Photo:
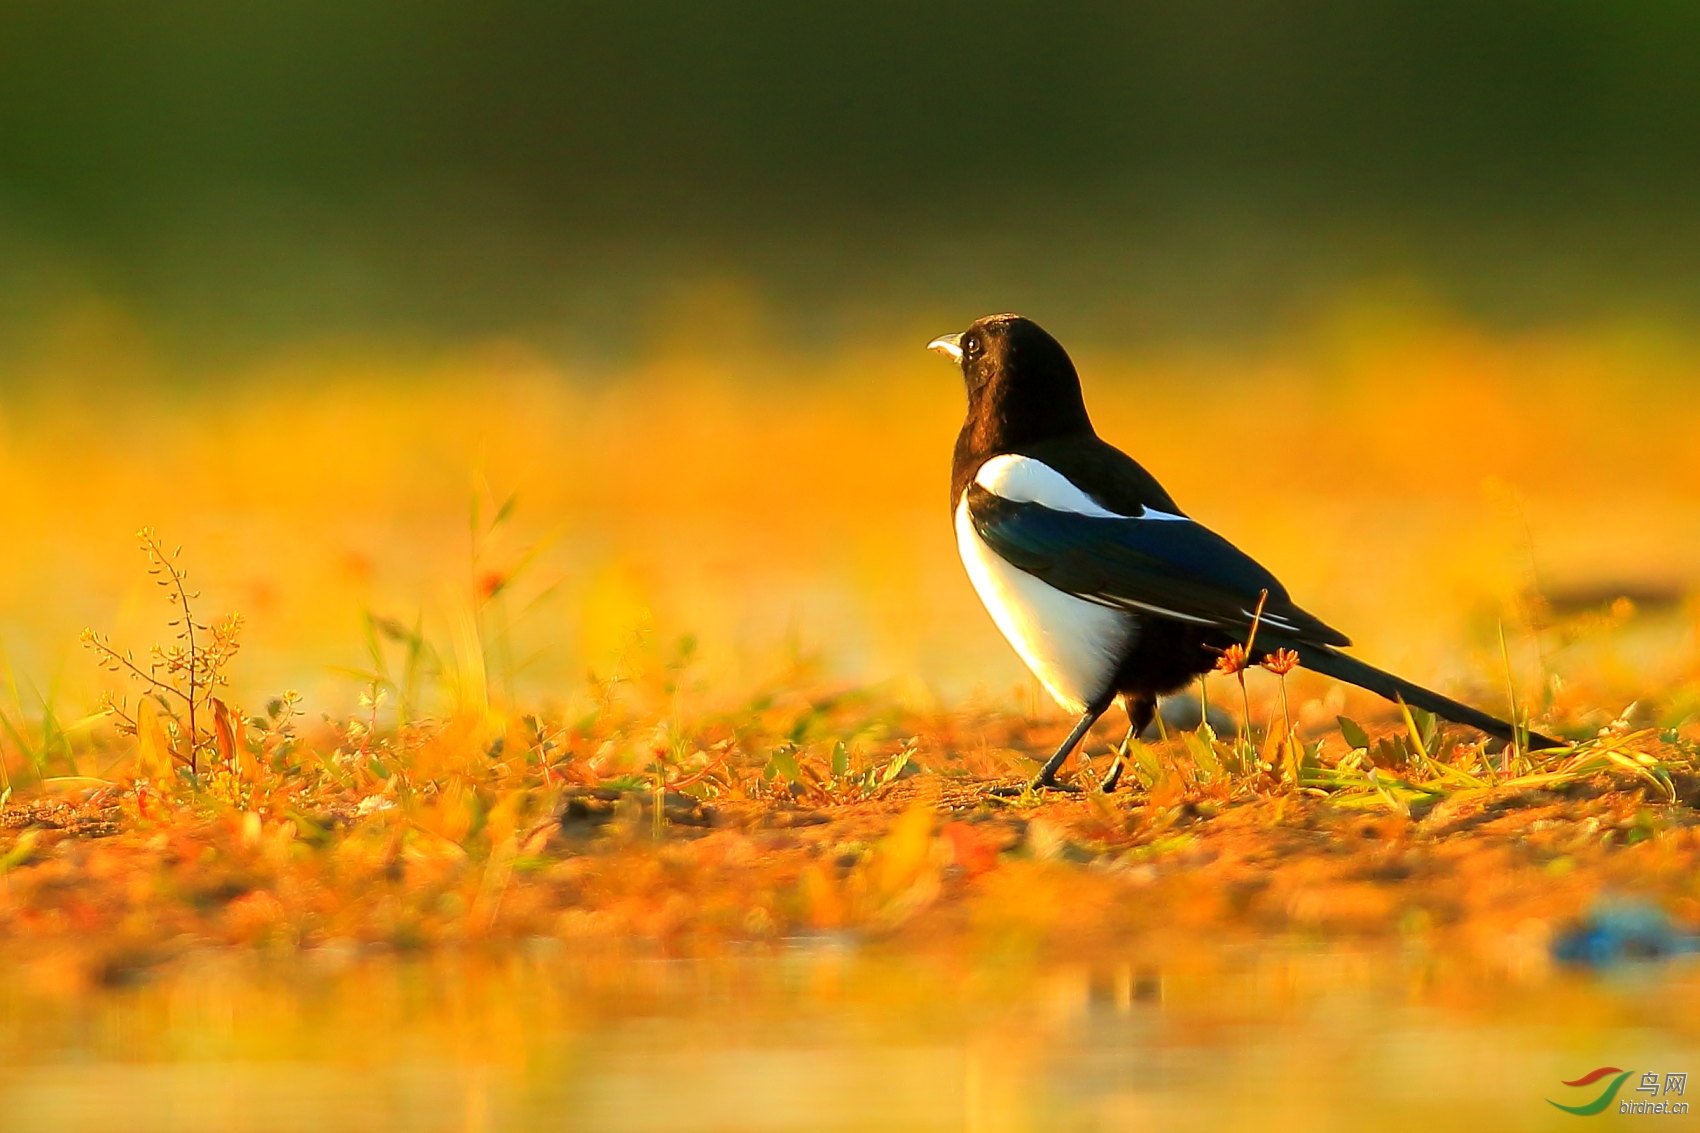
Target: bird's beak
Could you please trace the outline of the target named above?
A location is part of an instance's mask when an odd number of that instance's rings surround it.
[[[939,336],[927,344],[928,349],[948,355],[954,360],[960,361],[962,356],[962,350],[960,345],[961,333]]]

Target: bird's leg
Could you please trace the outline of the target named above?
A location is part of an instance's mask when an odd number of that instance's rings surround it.
[[[1101,790],[1105,793],[1114,792],[1124,770],[1130,743],[1150,725],[1156,714],[1156,703],[1154,698],[1147,696],[1130,696],[1123,696],[1123,706],[1129,717],[1129,731],[1116,752],[1116,757],[1102,783]]]
[[[1088,706],[1086,710],[1069,734],[1027,787],[1035,791],[1043,789],[1078,790],[1074,787],[1060,783],[1054,776],[1068,756],[1079,744],[1090,728],[1108,708],[1115,698],[1112,690]]]
[[[1094,723],[1105,713],[1116,698],[1113,690],[1090,705],[1070,733],[1040,771],[1031,784],[1032,789],[1051,788],[1069,789],[1055,779],[1056,773],[1068,756],[1081,742]]]
[[[1056,780],[1055,775],[1068,756],[1079,744],[1087,732],[1107,708],[1089,707],[1063,742],[1044,765],[1030,784],[1030,789],[1037,790],[1048,788],[1071,789]]]

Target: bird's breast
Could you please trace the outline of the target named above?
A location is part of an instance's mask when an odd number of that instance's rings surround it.
[[[1069,710],[1079,713],[1108,690],[1119,666],[1134,642],[1139,625],[1135,615],[1068,595],[1007,562],[986,544],[975,530],[964,494],[955,511],[955,529],[959,553],[971,581],[998,628],[1053,697]]]

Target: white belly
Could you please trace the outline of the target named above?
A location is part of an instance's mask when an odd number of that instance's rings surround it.
[[[1000,630],[1053,697],[1072,712],[1081,713],[1109,688],[1118,664],[1138,628],[1133,615],[1063,593],[1001,559],[974,531],[964,496],[956,509],[955,526],[959,552],[973,585]]]

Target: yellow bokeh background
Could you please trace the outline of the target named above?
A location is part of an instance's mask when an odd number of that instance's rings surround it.
[[[206,617],[239,611],[248,619],[233,695],[250,702],[290,686],[307,693],[309,712],[346,712],[360,689],[365,612],[414,623],[461,669],[482,649],[491,693],[534,705],[567,702],[636,647],[663,651],[694,634],[702,683],[730,697],[745,694],[798,657],[813,659],[828,679],[881,684],[923,708],[979,697],[1031,709],[1045,706],[960,575],[947,517],[948,456],[963,404],[955,373],[920,346],[947,326],[896,327],[839,341],[805,341],[767,329],[750,294],[721,287],[660,318],[644,352],[613,369],[578,369],[513,340],[426,353],[383,343],[319,343],[185,384],[160,371],[142,332],[112,308],[67,310],[18,365],[22,394],[1,409],[0,630],[22,701],[50,690],[66,714],[80,715],[109,681],[75,645],[84,624],[139,650],[164,636],[168,609],[156,598],[131,534],[145,523],[182,547]],[[1521,680],[1538,684],[1549,672],[1635,700],[1640,680],[1666,686],[1692,672],[1694,614],[1682,605],[1700,568],[1699,344],[1666,329],[1620,324],[1501,334],[1394,291],[1252,345],[1149,348],[1097,338],[1074,349],[1099,431],[1147,464],[1189,512],[1271,566],[1300,603],[1352,634],[1366,658],[1453,690],[1504,686],[1496,628],[1505,624]],[[1594,633],[1561,627],[1533,635],[1530,595],[1611,591],[1669,593],[1676,604]]]

